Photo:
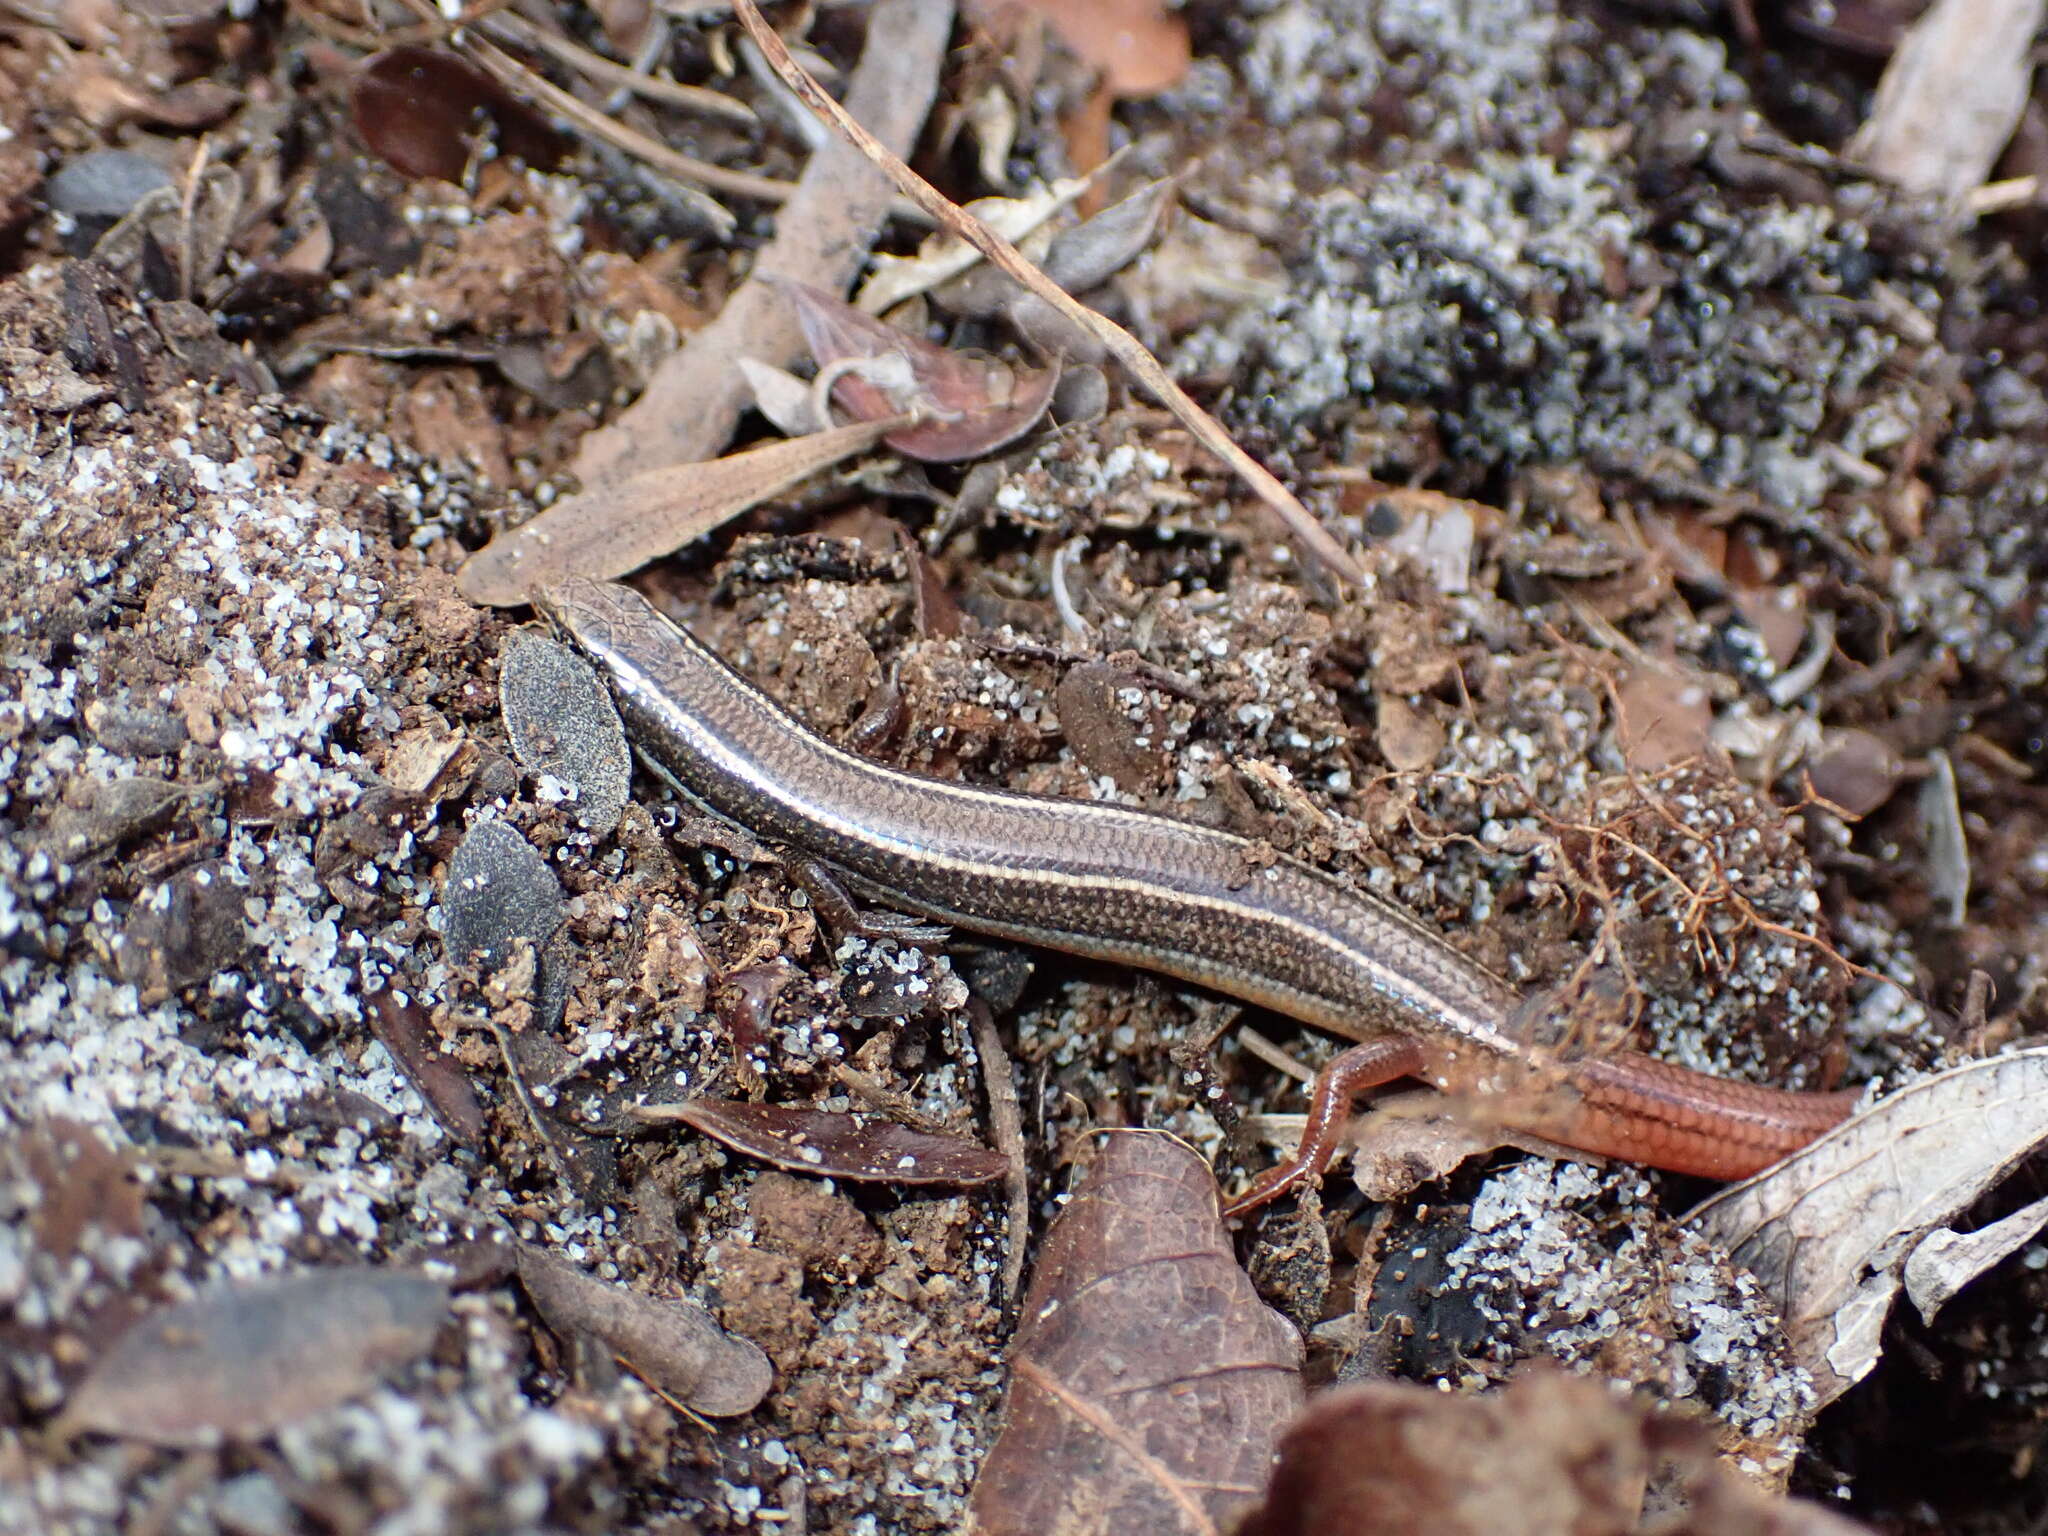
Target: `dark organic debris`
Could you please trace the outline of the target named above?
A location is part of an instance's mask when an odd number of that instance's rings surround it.
[[[200,981],[229,966],[250,944],[242,891],[218,860],[187,867],[148,891],[133,904],[119,938],[114,964],[123,980],[138,983],[145,998],[160,999]]]
[[[1110,776],[1121,790],[1138,795],[1155,794],[1165,787],[1172,770],[1164,713],[1155,706],[1144,681],[1127,670],[1107,663],[1085,662],[1067,669],[1057,690],[1058,718],[1071,750],[1091,773]]]

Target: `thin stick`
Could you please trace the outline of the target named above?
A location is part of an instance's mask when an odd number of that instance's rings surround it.
[[[1008,1206],[1004,1235],[1003,1305],[1008,1309],[1019,1304],[1029,1235],[1030,1189],[1022,1108],[1015,1084],[1013,1068],[987,1005],[977,998],[969,1003],[969,1017],[989,1103],[991,1133],[997,1150],[1010,1160],[1004,1183]]]
[[[470,34],[462,44],[480,66],[512,90],[560,114],[585,133],[638,158],[681,181],[763,201],[780,203],[795,190],[792,183],[718,166],[675,151],[585,103],[523,65],[483,38]]]
[[[637,158],[681,183],[680,189],[696,211],[723,238],[737,228],[733,213],[697,189],[701,185],[776,204],[793,192],[793,184],[713,165],[680,153],[598,111],[525,66],[473,30],[463,29],[500,8],[502,0],[486,0],[477,14],[467,15],[447,36],[482,69],[520,98],[562,116],[579,132]],[[431,25],[450,26],[430,0],[402,0],[405,5]]]
[[[946,198],[874,138],[796,62],[778,34],[764,21],[754,0],[732,0],[736,15],[779,75],[805,103],[893,180],[899,191],[944,227],[977,249],[992,264],[1091,334],[1143,387],[1169,409],[1199,441],[1241,477],[1282,519],[1301,551],[1328,572],[1355,586],[1364,583],[1364,570],[1284,485],[1246,452],[1174,382],[1143,344],[1120,326],[1074,299],[1027,260],[1012,244]]]
[[[523,16],[507,11],[490,17],[479,29],[501,40],[539,49],[595,82],[628,90],[651,100],[748,125],[758,124],[758,116],[751,108],[725,93],[638,72],[585,48],[566,37],[541,28]]]

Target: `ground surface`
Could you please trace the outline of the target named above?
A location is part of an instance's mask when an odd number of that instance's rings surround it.
[[[519,612],[472,608],[453,578],[464,554],[556,492],[579,442],[720,306],[772,223],[754,203],[724,239],[625,159],[573,151],[551,175],[472,164],[466,186],[406,179],[366,151],[349,99],[361,17],[307,8],[249,16],[53,11],[0,36],[0,1009],[0,1528],[12,1530],[952,1530],[997,1425],[1014,1310],[1003,1198],[791,1178],[620,1108],[685,1092],[864,1110],[989,1139],[969,986],[993,1002],[1022,1098],[1036,1233],[1107,1123],[1172,1128],[1238,1174],[1270,1155],[1232,1127],[1240,1111],[1300,1106],[1240,1024],[1314,1063],[1329,1045],[1127,972],[968,947],[932,953],[829,933],[780,867],[704,850],[671,792],[643,774],[616,823],[593,826],[507,736],[498,669]],[[1168,418],[1113,386],[1108,412],[1026,438],[966,497],[960,469],[880,470],[770,503],[648,575],[647,589],[821,730],[842,734],[892,674],[910,723],[888,752],[907,767],[1072,796],[1122,797],[1234,829],[1404,902],[1525,987],[1559,985],[1595,945],[1650,1049],[1713,1072],[1800,1087],[1898,1079],[2044,1031],[2048,419],[2031,215],[1961,231],[1792,144],[1838,146],[1868,105],[1870,62],[1788,35],[1746,54],[1720,25],[1526,5],[1348,5],[1188,6],[1196,62],[1165,95],[1117,108],[1115,191],[1177,174],[1179,209],[1153,247],[1097,292],[1364,559],[1370,582],[1340,600]],[[1477,1384],[1534,1355],[1596,1368],[1707,1415],[1727,1447],[1887,1530],[2018,1530],[2040,1518],[2044,1247],[2028,1248],[1927,1327],[1896,1319],[1879,1372],[1814,1422],[1753,1287],[1668,1219],[1699,1191],[1682,1180],[1505,1158],[1475,1162],[1384,1208],[1331,1184],[1321,1222],[1272,1221],[1240,1245],[1269,1302],[1319,1334],[1309,1371]],[[289,1268],[435,1258],[460,1271],[450,1326],[386,1383],[247,1446],[180,1452],[47,1430],[106,1337],[160,1302]],[[597,1351],[548,1329],[479,1242],[509,1236],[640,1293],[694,1300],[769,1356],[776,1386],[752,1414],[692,1422]],[[522,995],[450,952],[450,866],[469,829],[496,820],[536,851],[565,918]],[[57,178],[113,144],[186,176],[200,132],[238,187],[213,261],[178,295],[212,203],[193,190],[182,235],[77,262],[89,196]],[[1049,65],[1023,111],[1011,174],[1063,174],[1075,82]],[[783,136],[699,127],[698,152],[787,176],[802,162]],[[714,79],[716,19],[678,34],[678,77]],[[962,199],[992,190],[929,137],[921,160]],[[1393,1252],[1433,1255],[1433,1301],[1388,1280]],[[1367,1336],[1390,1314],[1431,1323],[1401,1349]],[[987,60],[967,52],[939,85],[956,106]],[[845,62],[860,28],[837,13],[817,42]],[[315,1354],[369,1352],[304,1322]]]

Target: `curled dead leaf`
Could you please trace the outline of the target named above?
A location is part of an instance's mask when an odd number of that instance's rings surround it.
[[[868,420],[913,411],[925,419],[890,431],[884,440],[895,451],[928,462],[951,462],[986,455],[1022,436],[1043,416],[1058,380],[1057,367],[1018,372],[997,361],[947,349],[885,323],[820,290],[802,284],[784,283],[820,370],[840,368],[831,387],[834,402],[858,419]]]
[[[1964,1251],[1985,1267],[2011,1250],[1999,1241],[1959,1247],[1946,1227],[2048,1137],[2048,1049],[2034,1049],[1969,1064],[1911,1085],[1836,1129],[1773,1169],[1712,1196],[1687,1217],[1688,1224],[1720,1243],[1772,1290],[1796,1358],[1813,1376],[1825,1405],[1869,1372],[1881,1352],[1883,1323],[1917,1256],[1924,1267],[1926,1294],[1951,1294],[1963,1282],[1953,1262]]]
[[[447,52],[424,47],[399,47],[377,55],[364,64],[351,89],[351,106],[356,126],[372,150],[405,176],[460,183],[471,157],[470,135],[480,114],[492,121],[504,152],[542,170],[553,170],[563,159],[564,144],[545,121],[472,64]]]
[[[1458,1397],[1407,1383],[1382,1382],[1342,1387],[1318,1396],[1284,1436],[1266,1500],[1240,1527],[1236,1536],[1321,1536],[1334,1532],[1427,1532],[1434,1536],[1497,1536],[1501,1532],[1568,1531],[1578,1536],[1624,1536],[1647,1529],[1682,1529],[1697,1536],[1846,1536],[1863,1528],[1808,1503],[1770,1499],[1720,1464],[1706,1429],[1616,1396],[1602,1384],[1549,1369],[1520,1374],[1501,1393]]]

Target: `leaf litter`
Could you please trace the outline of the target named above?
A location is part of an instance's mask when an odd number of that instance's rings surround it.
[[[975,1131],[964,1022],[951,1011],[865,1013],[836,984],[841,965],[770,867],[733,871],[687,845],[703,834],[657,792],[590,827],[560,813],[561,780],[486,681],[502,631],[464,607],[451,571],[543,475],[586,454],[587,491],[672,458],[714,459],[732,437],[742,362],[796,360],[775,270],[836,296],[852,278],[890,196],[737,99],[765,87],[712,69],[724,39],[628,7],[494,37],[586,94],[578,131],[604,130],[603,91],[635,89],[635,133],[649,122],[785,211],[712,211],[668,181],[663,144],[611,135],[623,158],[534,179],[483,120],[473,142],[443,126],[443,186],[395,186],[302,113],[345,100],[355,57],[396,39],[318,13],[258,20],[324,29],[302,60],[341,91],[278,106],[266,92],[206,79],[161,92],[170,35],[146,14],[31,19],[0,50],[0,232],[43,258],[90,230],[59,230],[33,194],[44,164],[81,165],[79,143],[176,151],[93,217],[123,226],[101,252],[0,298],[9,441],[27,487],[92,511],[51,531],[10,518],[39,586],[0,615],[16,680],[1,728],[10,840],[1,1107],[81,1114],[121,1145],[92,1189],[126,1189],[75,1255],[100,1279],[88,1297],[48,1281],[48,1170],[8,1181],[5,1429],[46,1414],[121,1309],[201,1280],[377,1255],[413,1225],[515,1224],[577,1267],[657,1295],[704,1294],[785,1365],[783,1383],[745,1420],[712,1432],[668,1414],[569,1337],[465,1299],[436,1371],[314,1418],[442,1449],[332,1462],[351,1494],[394,1507],[420,1493],[400,1467],[503,1466],[435,1508],[575,1507],[697,1431],[720,1475],[668,1486],[713,1528],[881,1511],[907,1528],[950,1529],[995,1391],[996,1294],[972,1199],[808,1183],[801,1201],[771,1176],[674,1137],[622,1138],[613,1182],[585,1208],[549,1167],[686,1089],[707,1096],[765,1084],[856,1124],[846,1104]],[[1145,253],[1150,228],[1109,242],[1125,260],[1092,304],[1163,341],[1172,373],[1290,481],[1369,580],[1369,602],[1302,603],[1302,573],[1203,477],[1202,459],[1171,425],[1119,406],[955,482],[875,460],[806,501],[769,500],[649,578],[731,652],[827,719],[897,672],[913,724],[892,751],[936,769],[1067,793],[1149,796],[1303,852],[1461,929],[1495,963],[1552,974],[1596,939],[1627,958],[1645,1030],[1693,1059],[1778,1080],[1890,1079],[2035,1030],[2028,621],[1999,573],[2030,568],[2026,537],[2002,523],[2043,417],[2026,350],[1984,284],[1852,177],[1726,109],[1752,100],[1712,32],[1625,25],[1594,54],[1576,18],[1420,20],[1332,31],[1313,3],[1200,30],[1206,57],[1155,107],[1124,118],[1136,148],[1090,194],[1192,184],[1169,246]],[[1784,1294],[1844,1363],[1896,1370],[1868,1321],[1899,1287],[1954,1338],[1983,1323],[1951,1418],[2024,1425],[2035,1212],[1962,1197],[2032,1133],[2000,1110],[1903,1214],[1873,1196]],[[1214,1105],[1180,1078],[1173,999],[1041,966],[1035,989],[1006,984],[997,1049],[1031,1091],[1026,1204],[1052,1188],[1090,1113],[1135,1107],[1220,1148]],[[548,872],[569,963],[544,1029],[513,1017],[546,991],[534,934],[511,933],[502,955],[487,912],[455,918],[453,954],[485,952],[502,1053],[452,992],[435,899],[471,825]],[[1110,121],[1098,78],[1116,60],[1075,35],[976,78],[978,164],[1053,175]],[[1304,1326],[1343,1300],[1347,1254],[1392,1287],[1399,1251],[1359,1248],[1335,1212],[1251,1238],[1260,1284]],[[1493,1255],[1575,1234],[1598,1239],[1603,1211],[1659,1196],[1618,1172],[1582,1211],[1530,1170],[1469,1206]],[[929,14],[884,2],[855,114],[907,147],[937,74]],[[917,339],[1072,350],[1016,301],[935,293]],[[1553,1271],[1550,1336],[1598,1331],[1597,1297],[1626,1270],[1573,1241]],[[336,416],[397,439],[353,440],[248,407],[267,371]],[[1604,65],[1624,55],[1674,121],[1653,128],[1597,103]],[[1458,1234],[1478,1172],[1438,1169],[1414,1247]],[[1598,1367],[1722,1415],[1706,1391],[1627,1356],[1624,1330]],[[340,302],[402,321],[354,345],[304,325]],[[1808,60],[1808,104],[1846,136],[1860,99]],[[726,85],[737,109],[681,128],[688,78]],[[249,1528],[266,1475],[239,1461],[221,1521]],[[1326,1365],[1341,1332],[1348,1371],[1384,1358],[1358,1339],[1362,1312],[1315,1336]],[[805,56],[850,59],[859,23],[825,14]],[[1861,1468],[1858,1496],[1879,1503],[1882,1460],[1838,1445],[1816,1464]],[[1724,1300],[1689,1280],[1659,1297],[1691,1325]],[[651,379],[631,422],[592,430],[621,386]],[[1998,974],[1951,1023],[1920,1001]],[[274,471],[301,476],[319,512],[281,513]],[[239,28],[181,31],[178,70]],[[1457,94],[1484,74],[1509,107],[1478,114]],[[148,434],[201,424],[183,453],[152,459]],[[714,982],[774,967],[745,1010]],[[1828,976],[1822,901],[1838,944],[1867,969]],[[948,506],[911,549],[889,520]],[[1654,379],[1654,428],[1616,380]],[[832,187],[846,217],[821,220],[801,186]],[[921,1460],[886,1477],[903,1417]],[[837,1259],[797,1229],[822,1208]],[[1878,1275],[1829,1310],[1843,1273]],[[1997,197],[2029,180],[2023,142]],[[1678,1252],[1653,1226],[1636,1258]],[[1664,802],[1676,826],[1651,827],[1642,804]]]

